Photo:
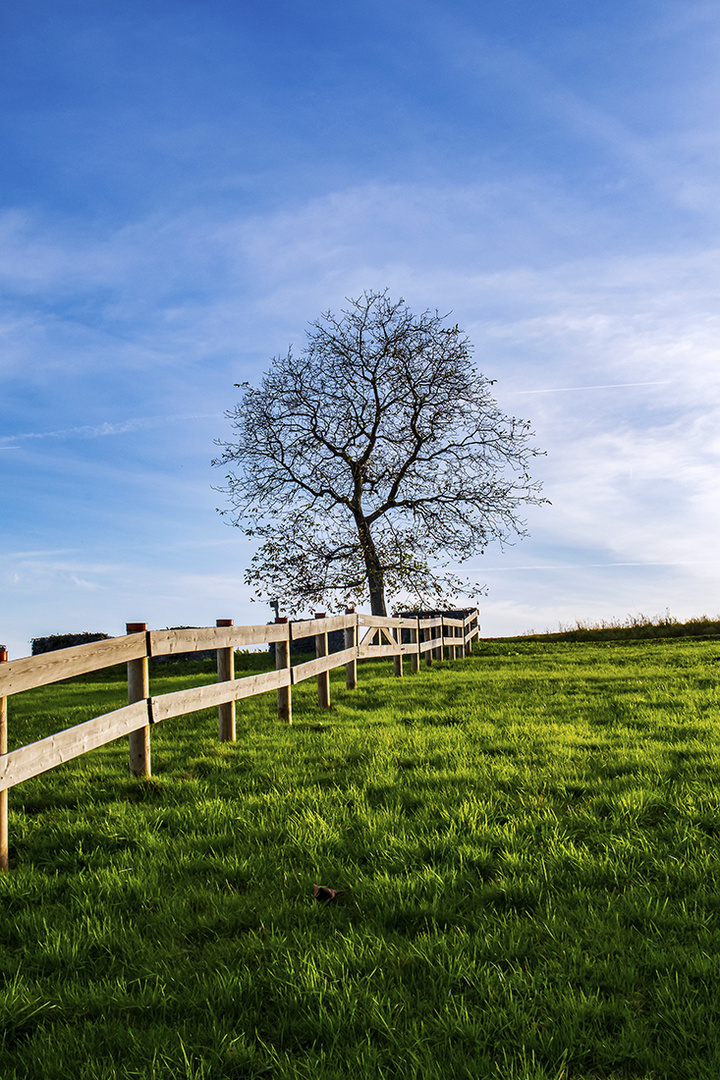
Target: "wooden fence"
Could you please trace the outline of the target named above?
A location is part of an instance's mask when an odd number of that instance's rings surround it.
[[[403,659],[409,655],[412,672],[419,672],[422,657],[428,665],[447,654],[450,659],[468,654],[479,633],[477,610],[462,618],[391,618],[354,613],[328,617],[320,612],[314,619],[292,623],[280,618],[273,624],[234,627],[232,620],[218,620],[214,628],[149,631],[144,623],[127,624],[127,635],[10,661],[0,649],[0,870],[8,869],[8,788],[128,734],[131,775],[151,776],[151,726],[161,721],[218,706],[220,741],[235,741],[235,702],[244,698],[276,690],[279,718],[292,724],[292,686],[308,678],[317,677],[319,706],[330,707],[329,671],[344,665],[346,669],[346,687],[356,687],[358,660],[392,657],[396,676],[403,676]],[[120,664],[127,663],[128,705],[9,752],[7,748],[8,699],[11,695]],[[205,651],[217,651],[218,682],[158,696],[150,695],[149,658]],[[235,679],[234,650],[274,642],[276,670]],[[315,659],[291,664],[291,640],[315,637]],[[344,630],[344,648],[331,654],[328,649],[328,633]]]

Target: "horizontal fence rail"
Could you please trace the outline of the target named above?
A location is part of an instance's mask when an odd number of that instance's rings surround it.
[[[469,654],[473,642],[479,638],[478,611],[473,610],[463,618],[381,617],[352,612],[328,617],[320,613],[315,618],[292,623],[280,618],[273,624],[234,626],[230,620],[218,620],[217,627],[151,631],[142,624],[128,624],[128,634],[16,660],[7,660],[7,653],[0,647],[0,870],[8,869],[7,789],[126,735],[130,738],[130,770],[133,775],[150,776],[150,731],[154,724],[217,706],[221,741],[235,741],[235,703],[245,698],[277,690],[279,718],[292,724],[291,687],[316,676],[320,706],[330,706],[329,671],[345,666],[347,688],[356,686],[358,660],[392,657],[396,676],[403,676],[403,658],[409,656],[415,673],[423,656],[427,665],[447,654],[450,659]],[[9,752],[7,748],[8,698],[16,694],[120,664],[127,663],[129,704]],[[148,661],[153,658],[216,650],[219,682],[156,696],[150,695]],[[276,670],[234,678],[234,650],[254,645],[275,645]],[[292,663],[291,642],[315,638],[315,659]],[[329,652],[328,634],[343,630],[345,649]]]

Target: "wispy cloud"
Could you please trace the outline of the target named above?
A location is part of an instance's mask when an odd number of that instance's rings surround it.
[[[4,438],[21,439],[68,439],[72,438],[89,439],[110,436],[192,420],[214,418],[219,418],[223,415],[219,413],[192,413],[194,414],[143,417],[117,422],[108,422],[98,425],[87,425],[50,431],[30,432],[22,432]],[[21,447],[6,447],[0,446],[0,449],[20,449]]]

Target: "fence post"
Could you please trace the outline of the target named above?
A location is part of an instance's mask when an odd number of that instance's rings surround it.
[[[416,649],[417,650],[411,653],[411,673],[418,673],[420,668],[419,662],[420,658],[419,649],[420,636],[419,631],[419,618],[416,617],[415,622],[415,628],[410,631],[410,636],[411,644],[415,644]]]
[[[219,729],[219,742],[236,741],[236,705],[235,701],[221,703],[218,707]],[[217,660],[218,682],[230,681],[234,679],[234,649],[230,647],[217,648]],[[233,627],[233,619],[216,619],[216,627]]]
[[[444,644],[445,628],[443,616],[440,616],[441,620],[440,625],[440,646],[435,651],[435,658],[441,662],[445,660],[445,648]]]
[[[403,662],[403,653],[393,656],[394,670],[394,675],[397,677],[404,677]],[[402,646],[402,627],[394,627],[391,632],[393,637],[400,646]]]
[[[346,689],[355,689],[357,686],[357,655],[355,658],[346,664]],[[357,618],[354,625],[345,629],[344,634],[344,645],[345,649],[357,647]],[[346,614],[355,614],[355,607],[348,607],[344,610]]]
[[[136,776],[151,776],[150,726],[146,726],[129,734],[130,774]],[[128,702],[132,704],[149,698],[149,668],[146,648],[146,656],[127,662]],[[125,625],[127,634],[147,632],[147,623],[129,623]]]
[[[6,788],[0,794],[0,871],[9,871],[9,845],[8,822],[8,789]],[[7,697],[0,695],[0,754],[7,754]],[[0,663],[8,661],[8,653],[5,646],[0,646]]]
[[[329,671],[325,671],[317,674],[318,696],[318,702],[320,707],[330,708],[330,681]],[[328,655],[328,637],[327,633],[321,633],[315,636],[315,653],[317,659]],[[316,619],[324,619],[327,614],[323,612],[314,614]]]
[[[287,617],[278,617],[274,620],[276,624],[285,624],[287,628],[287,634],[285,640],[275,642],[275,650],[276,670],[282,670],[290,668],[290,629]],[[292,726],[292,707],[291,684],[277,689],[277,700],[278,718]]]
[[[423,631],[424,639],[425,642],[432,640],[432,637],[434,628],[430,627],[426,627]],[[425,654],[427,667],[431,667],[433,662],[433,649],[428,649]]]

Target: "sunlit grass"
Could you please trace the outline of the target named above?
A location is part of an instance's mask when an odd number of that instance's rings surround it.
[[[201,713],[153,728],[153,779],[130,780],[125,739],[11,791],[11,873],[0,878],[0,960],[3,1080],[126,1078],[335,1077],[691,1080],[720,1077],[719,719],[717,642],[656,641],[618,644],[517,643],[481,645],[472,659],[434,666],[401,681],[388,676],[388,665],[361,666],[358,690],[345,691],[343,671],[332,677],[333,709],[320,713],[312,682],[294,690],[294,726],[278,724],[273,693],[238,706],[238,743],[218,744],[216,712]],[[114,683],[88,679],[18,696],[10,702],[10,736],[21,742],[125,702],[121,675]],[[153,693],[199,683],[198,673],[154,672]],[[345,891],[328,905],[313,900],[314,883]]]

